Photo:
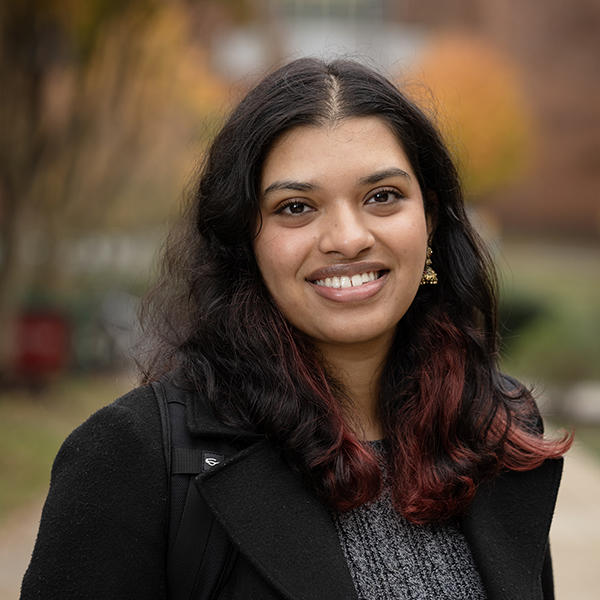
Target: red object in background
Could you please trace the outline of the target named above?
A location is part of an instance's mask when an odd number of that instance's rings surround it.
[[[27,313],[19,317],[16,330],[15,365],[16,370],[19,374],[37,377],[42,377],[60,372],[66,367],[69,351],[69,325],[67,319],[57,312],[43,312]]]

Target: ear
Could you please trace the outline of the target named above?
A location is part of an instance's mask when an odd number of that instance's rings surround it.
[[[431,241],[437,225],[438,215],[438,202],[437,195],[432,190],[426,190],[423,196],[425,215],[427,224],[428,240]]]

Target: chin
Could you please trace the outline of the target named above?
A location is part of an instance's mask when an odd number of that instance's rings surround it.
[[[382,341],[387,339],[393,335],[393,330],[388,330],[364,332],[357,331],[355,332],[349,332],[347,326],[344,330],[325,333],[323,332],[321,335],[311,336],[317,345],[324,344],[341,346],[364,345]]]

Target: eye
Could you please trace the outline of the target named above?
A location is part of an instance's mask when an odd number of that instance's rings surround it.
[[[303,202],[298,200],[291,200],[286,202],[277,209],[276,213],[286,215],[304,215],[312,210],[310,206]]]
[[[366,203],[369,204],[392,204],[405,197],[397,190],[395,189],[381,189],[376,191],[367,198]]]

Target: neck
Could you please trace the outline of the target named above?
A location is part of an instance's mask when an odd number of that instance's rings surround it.
[[[383,431],[378,413],[378,397],[381,372],[391,344],[390,340],[373,340],[363,344],[349,345],[317,344],[325,360],[328,368],[343,386],[351,402],[348,408],[348,418],[360,439],[371,440],[382,439]]]

